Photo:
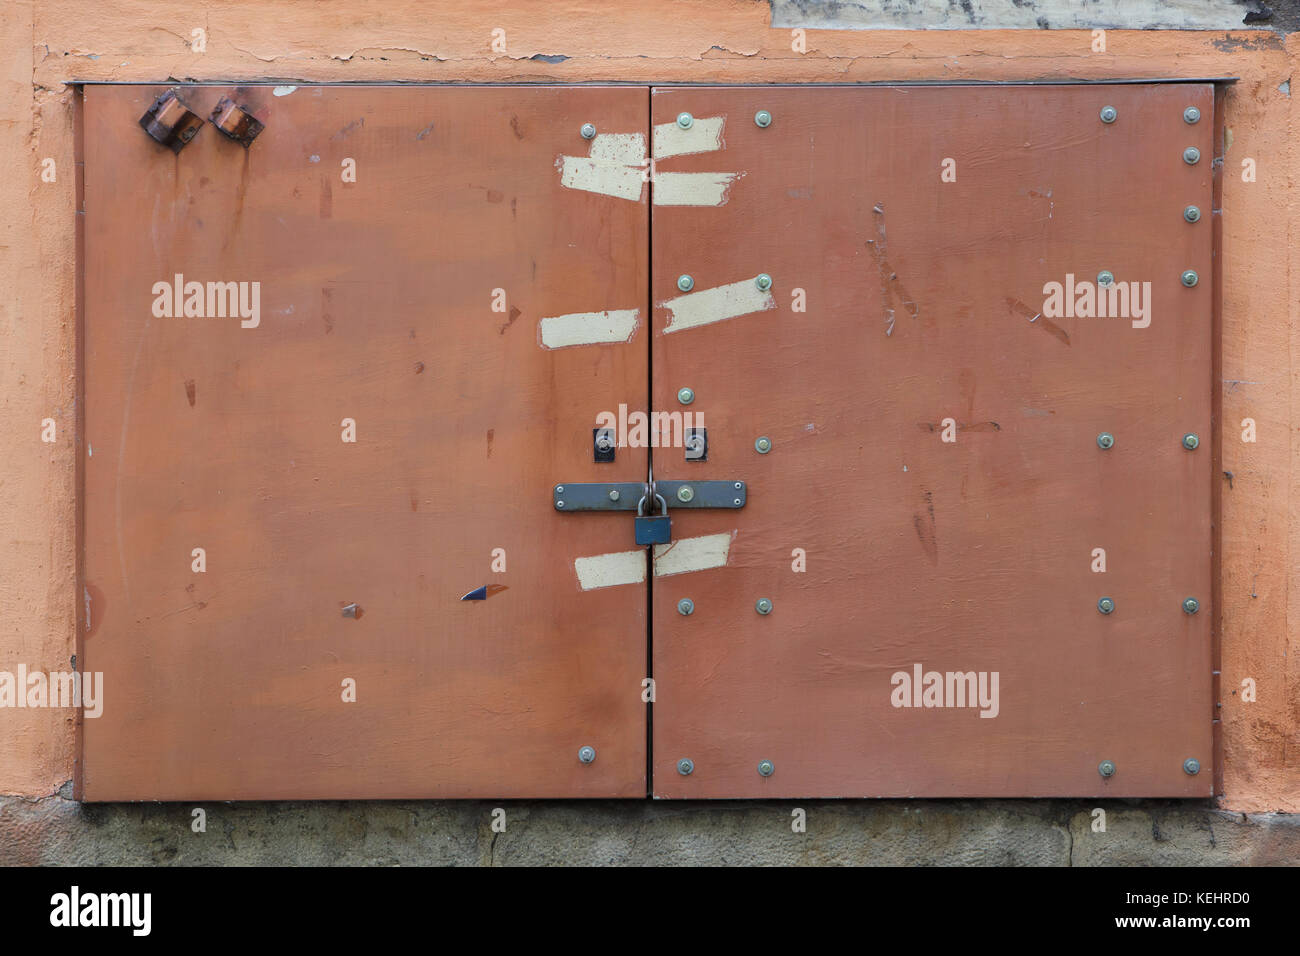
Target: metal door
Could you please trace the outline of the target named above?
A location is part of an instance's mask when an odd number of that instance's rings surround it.
[[[742,512],[684,512],[674,521],[677,540],[717,540],[712,567],[655,577],[653,603],[653,791],[660,797],[1202,795],[1211,794],[1211,442],[1213,90],[1209,84],[946,87],[654,89],[653,406],[676,408],[681,388],[707,420],[707,461],[655,450],[657,475],[746,479],[750,499]]]
[[[172,107],[153,119],[155,133],[198,128],[175,153],[143,133],[139,122],[167,87],[91,86],[84,91],[83,621],[79,668],[104,674],[103,714],[84,718],[79,790],[85,800],[452,797],[645,796],[646,587],[582,590],[570,556],[626,548],[627,525],[555,514],[545,491],[554,480],[642,480],[646,450],[618,448],[615,462],[594,460],[590,419],[600,410],[644,406],[647,384],[648,192],[644,169],[619,170],[624,138],[584,139],[584,123],[604,132],[644,131],[647,91],[631,88],[181,87],[191,119]]]

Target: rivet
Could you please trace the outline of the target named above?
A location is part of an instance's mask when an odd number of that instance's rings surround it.
[[[677,117],[676,121],[678,126],[683,129],[689,129],[693,124],[693,116],[688,112],[682,112]]]
[[[1195,775],[1199,773],[1200,769],[1199,761],[1194,758],[1189,758],[1184,761],[1183,768],[1188,775]]]
[[[1103,123],[1111,124],[1116,121],[1118,114],[1117,109],[1113,106],[1107,105],[1102,108],[1100,112],[1100,118]]]
[[[682,758],[677,763],[677,770],[681,775],[686,776],[690,775],[694,769],[694,762],[689,758]]]
[[[739,506],[742,504],[742,500],[739,498],[732,499],[735,506]]]
[[[694,282],[692,276],[683,274],[678,277],[677,282],[677,286],[681,292],[689,292],[693,288]]]
[[[616,489],[611,489],[608,494],[609,500],[614,501],[618,501],[620,498],[620,492]]]
[[[587,123],[582,126],[580,131],[582,138],[589,140],[594,138],[596,134],[596,127],[592,123]]]
[[[557,500],[556,505],[557,509],[563,509],[565,506],[565,502],[562,500]]]
[[[1098,766],[1098,773],[1104,778],[1108,778],[1114,775],[1117,769],[1115,763],[1110,760],[1103,760]]]
[[[1196,107],[1192,106],[1185,109],[1183,115],[1184,121],[1188,124],[1194,124],[1198,122],[1201,117],[1200,110]]]
[[[770,439],[766,437],[760,437],[755,442],[755,449],[761,454],[767,454],[772,449],[772,443]]]
[[[764,292],[770,290],[772,283],[772,279],[770,275],[766,274],[759,274],[756,278],[755,282],[758,289]]]
[[[579,749],[578,756],[581,763],[590,764],[595,760],[596,752],[594,748],[590,746],[584,746]]]
[[[691,404],[695,398],[694,390],[688,387],[684,387],[678,390],[677,397],[680,404],[687,405]]]
[[[1189,433],[1183,436],[1182,443],[1183,447],[1188,450],[1195,450],[1199,445],[1199,439],[1197,435],[1193,433]]]
[[[1101,270],[1097,276],[1097,285],[1101,287],[1108,287],[1114,284],[1115,279],[1113,273],[1107,270]]]
[[[1193,146],[1185,149],[1183,153],[1183,159],[1186,164],[1190,165],[1194,165],[1198,163],[1201,157],[1199,149]]]
[[[1113,599],[1109,597],[1101,597],[1097,603],[1097,607],[1100,613],[1104,615],[1108,615],[1112,613],[1115,607]]]
[[[774,772],[774,765],[772,761],[768,760],[761,760],[757,768],[759,774],[764,777],[771,776]]]
[[[557,485],[555,489],[556,493],[564,493],[564,485]]]
[[[1186,270],[1181,275],[1181,281],[1184,286],[1190,288],[1196,286],[1199,280],[1198,274],[1193,270]]]
[[[1199,609],[1199,601],[1193,597],[1187,597],[1182,603],[1182,609],[1189,615],[1197,613]]]
[[[743,483],[738,481],[739,482],[735,482],[734,487],[738,490],[742,489],[743,487]]]
[[[693,500],[694,496],[694,491],[692,487],[688,485],[682,485],[677,489],[676,497],[680,502],[687,503]]]
[[[1184,209],[1183,216],[1188,223],[1194,223],[1200,220],[1201,214],[1199,208],[1194,205],[1189,205]]]
[[[772,116],[770,112],[766,110],[759,110],[754,117],[754,121],[757,126],[761,128],[765,128],[771,125],[772,120]]]
[[[692,600],[688,598],[683,598],[678,601],[677,609],[680,615],[687,616],[692,614],[694,610],[694,604]]]
[[[767,598],[760,598],[755,605],[755,609],[759,615],[769,615],[774,607],[771,600]]]
[[[1098,447],[1104,450],[1113,447],[1115,440],[1114,436],[1108,432],[1101,432],[1098,436],[1096,440]]]

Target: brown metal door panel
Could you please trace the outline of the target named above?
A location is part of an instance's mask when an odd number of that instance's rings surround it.
[[[656,478],[745,479],[749,500],[740,512],[677,511],[675,539],[734,533],[725,566],[654,578],[653,790],[658,797],[1204,795],[1211,794],[1211,444],[1213,87],[1205,84],[980,87],[656,89],[652,260],[654,408],[677,408],[678,389],[690,387],[707,424],[708,461],[685,462],[679,449],[653,452]],[[1050,282],[1096,282],[1101,270],[1150,294],[1122,318],[1049,314]],[[987,707],[958,706],[967,681],[951,675],[985,674]],[[731,285],[711,299],[683,299],[678,276],[692,276],[693,295]],[[772,276],[771,302],[752,292],[759,273]],[[682,112],[694,117],[689,131],[672,128]],[[1105,549],[1105,571],[1094,571],[1094,549]],[[689,617],[676,611],[682,597],[695,602]],[[919,664],[921,697],[908,686]]]
[[[619,342],[546,348],[539,320],[578,313],[636,309],[644,327],[648,284],[648,195],[612,196],[562,185],[561,156],[588,156],[582,123],[606,132],[645,133],[645,88],[190,87],[181,94],[202,118],[228,94],[266,125],[247,151],[209,123],[176,155],[144,135],[137,122],[165,87],[90,86],[85,98],[84,563],[88,627],[80,642],[81,669],[105,674],[103,715],[85,718],[80,790],[85,800],[645,796],[645,587],[580,591],[573,557],[627,549],[629,523],[555,514],[549,488],[557,481],[644,480],[645,451],[620,448],[614,464],[592,462],[592,411],[642,405],[648,390],[645,327]],[[153,285],[179,274],[188,282],[260,282],[260,319],[157,316]],[[205,548],[206,571],[194,572],[193,548]],[[493,586],[486,600],[459,600],[481,586]],[[505,290],[507,311],[493,312],[495,289]],[[345,679],[355,680],[356,702],[343,702]],[[496,548],[505,549],[505,573],[492,570]],[[346,160],[355,160],[356,182],[342,181]],[[355,420],[355,442],[344,442],[344,419]],[[595,747],[595,762],[578,761],[582,746]]]

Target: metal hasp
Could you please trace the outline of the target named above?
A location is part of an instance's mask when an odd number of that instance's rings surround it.
[[[565,512],[610,511],[636,511],[639,499],[646,494],[647,486],[642,482],[611,482],[607,483],[562,483],[553,487],[553,501],[555,510]],[[671,501],[673,509],[743,509],[747,500],[747,484],[743,481],[709,480],[701,481],[660,479],[655,482],[656,493]],[[683,488],[691,489],[683,494]]]
[[[162,94],[139,120],[140,126],[156,141],[178,154],[195,136],[203,124],[203,120],[189,109],[180,98],[176,90],[171,89]]]
[[[228,97],[223,97],[212,111],[209,119],[221,133],[240,144],[247,149],[266,126]]]

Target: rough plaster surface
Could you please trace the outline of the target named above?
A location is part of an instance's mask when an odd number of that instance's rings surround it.
[[[1300,820],[1292,815],[1245,816],[1190,802],[1103,803],[1107,832],[1093,832],[1093,807],[1078,801],[931,801],[658,803],[562,802],[267,803],[206,805],[207,832],[192,833],[190,804],[83,805],[58,797],[34,800],[0,797],[0,864],[89,865],[748,865],[1284,865],[1300,859]],[[791,809],[806,810],[807,831],[791,831]],[[505,832],[493,832],[491,821],[497,805],[505,812]]]
[[[668,18],[659,6],[556,0],[542,17],[531,4],[468,0],[436,15],[411,0],[324,7],[310,0],[237,0],[204,8],[169,0],[103,0],[93,5],[14,0],[0,6],[0,350],[0,616],[0,668],[63,669],[74,652],[77,608],[75,525],[74,141],[71,81],[276,80],[287,82],[894,82],[1238,76],[1225,104],[1230,132],[1223,203],[1223,468],[1219,621],[1222,646],[1221,745],[1216,774],[1224,806],[1253,814],[1247,818],[1197,805],[1118,805],[1105,836],[1089,834],[1087,808],[1059,801],[813,804],[806,838],[788,834],[788,805],[514,804],[508,832],[492,837],[484,804],[334,804],[217,806],[210,808],[208,835],[190,836],[187,811],[164,805],[81,807],[54,795],[75,772],[75,721],[68,711],[0,712],[0,793],[26,795],[0,800],[0,862],[323,862],[732,861],[991,862],[1267,862],[1299,859],[1295,822],[1267,811],[1300,811],[1300,625],[1300,572],[1290,547],[1300,541],[1300,500],[1292,491],[1300,474],[1300,395],[1290,276],[1300,264],[1300,246],[1290,240],[1296,213],[1295,114],[1290,93],[1298,40],[1271,32],[1107,32],[1105,52],[1094,52],[1090,31],[877,32],[809,29],[804,51],[795,50],[791,31],[770,26],[768,5],[747,0],[679,0]],[[1258,422],[1259,443],[1241,444],[1238,423],[1247,416]],[[58,443],[39,443],[40,421],[50,416],[58,422]],[[1258,702],[1243,703],[1237,691],[1246,677],[1258,682]],[[1257,163],[1258,182],[1242,183],[1239,164],[1247,156]],[[41,161],[48,156],[58,163],[57,183],[40,181]],[[207,30],[206,53],[190,49],[191,29]],[[506,30],[507,53],[491,52],[492,29]]]

